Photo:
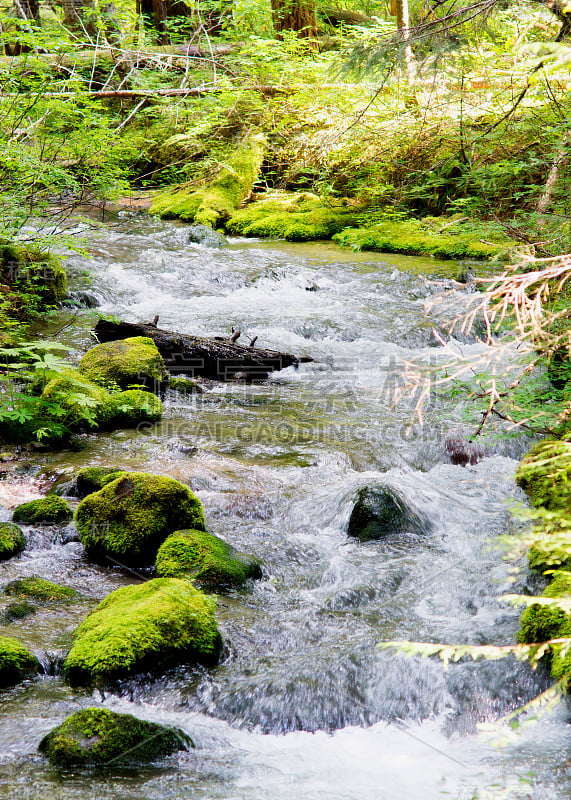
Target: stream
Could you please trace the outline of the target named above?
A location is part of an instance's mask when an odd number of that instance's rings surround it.
[[[504,726],[486,734],[478,728],[527,702],[550,685],[546,672],[515,661],[443,663],[378,647],[392,640],[505,645],[514,642],[520,612],[499,599],[504,593],[526,591],[526,569],[514,576],[497,537],[518,533],[509,505],[524,498],[513,482],[517,461],[531,445],[526,437],[497,439],[490,446],[490,456],[467,468],[449,463],[443,444],[449,436],[467,436],[476,428],[463,394],[453,398],[431,385],[422,423],[413,419],[414,389],[397,405],[406,361],[441,364],[448,358],[431,334],[468,301],[468,293],[452,291],[426,315],[427,305],[443,288],[424,279],[457,275],[458,265],[390,255],[349,253],[330,243],[293,244],[236,239],[219,251],[187,243],[184,226],[133,216],[88,234],[87,256],[71,255],[71,287],[98,297],[101,312],[132,321],[151,320],[158,313],[163,328],[201,335],[228,335],[232,325],[263,346],[313,357],[315,362],[284,370],[259,383],[206,384],[202,394],[166,393],[164,419],[153,427],[82,436],[83,450],[33,455],[22,481],[62,475],[69,480],[82,465],[102,465],[167,474],[189,485],[203,503],[208,529],[263,562],[264,578],[220,598],[217,615],[225,643],[223,661],[213,669],[185,665],[158,677],[138,676],[111,693],[70,689],[57,671],[75,626],[109,592],[140,577],[88,563],[71,531],[26,528],[28,547],[20,557],[0,564],[0,583],[34,574],[77,588],[83,596],[79,603],[42,609],[21,622],[0,625],[1,635],[16,635],[41,658],[49,674],[0,693],[0,798],[76,800],[405,800],[509,798],[569,798],[569,707],[565,702],[514,733]],[[39,739],[74,710],[98,704],[150,720],[177,725],[189,733],[197,748],[144,769],[58,773],[36,752]],[[347,524],[359,487],[380,484],[396,488],[427,525],[363,544],[346,536]],[[83,311],[57,338],[72,348],[72,361],[92,344],[93,313]],[[477,361],[486,346],[467,337],[450,345],[462,356]],[[47,336],[70,318],[69,310],[42,329]],[[0,519],[10,519],[10,509],[0,507]]]

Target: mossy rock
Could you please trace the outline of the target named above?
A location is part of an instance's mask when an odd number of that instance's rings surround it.
[[[16,601],[8,604],[8,605],[4,610],[1,618],[4,623],[8,624],[22,620],[36,612],[36,607],[31,603],[26,600],[21,601]]]
[[[126,566],[150,565],[154,562],[158,548],[168,536],[176,530],[186,528],[205,529],[204,515],[200,501],[186,486],[171,478],[134,471],[109,482],[98,492],[88,495],[78,506],[75,517],[80,538],[89,556],[98,560],[110,559]]]
[[[79,364],[79,372],[91,381],[105,387],[118,387],[125,390],[132,386],[145,386],[151,390],[159,392],[169,378],[164,361],[152,339],[147,337],[132,337],[126,339],[98,344],[85,353]]]
[[[0,560],[6,560],[18,554],[24,550],[26,545],[26,539],[21,529],[16,525],[12,523],[0,523]]]
[[[259,562],[253,557],[237,552],[233,547],[219,538],[204,531],[190,530],[181,530],[174,533],[163,542],[157,554],[156,564],[157,574],[164,577],[182,577],[187,576],[203,587],[215,590],[222,590],[242,584],[249,578],[260,578],[262,574]]]
[[[557,638],[571,638],[571,614],[546,606],[535,604],[526,609],[521,616],[518,640],[522,643],[538,643]],[[571,572],[560,570],[553,574],[553,580],[543,592],[543,596],[550,598],[560,598],[571,599]],[[553,677],[557,679],[565,677],[571,678],[571,649],[565,655],[561,655],[561,648],[556,647],[548,659]]]
[[[156,671],[175,664],[193,662],[212,664],[216,662],[220,653],[221,641],[214,614],[215,601],[192,586],[189,581],[172,578],[157,578],[141,584],[123,587],[110,594],[78,627],[73,637],[72,645],[63,667],[72,684],[106,683],[142,671]]]
[[[86,496],[101,489],[107,483],[119,477],[123,476],[126,472],[115,467],[99,467],[95,466],[82,468],[77,474],[71,489],[72,496],[82,499]]]
[[[108,768],[136,764],[143,764],[159,760],[179,750],[188,749],[192,744],[190,738],[181,730],[138,719],[132,715],[115,713],[106,709],[92,707],[74,713],[42,739],[38,748],[49,760],[52,766],[63,769],[86,766],[104,766]]]
[[[116,410],[115,401],[108,391],[87,378],[75,369],[70,368],[59,370],[58,376],[46,384],[42,397],[51,402],[55,402],[68,413],[64,424],[71,430],[89,427],[102,428],[111,427],[115,418]]]
[[[310,241],[330,239],[334,234],[358,223],[362,212],[339,203],[334,206],[325,206],[317,196],[308,193],[294,194],[282,192],[270,192],[255,202],[236,212],[226,226],[227,231],[237,235],[266,238],[283,238],[289,241]]]
[[[433,218],[428,218],[428,222],[412,219],[386,219],[370,227],[347,229],[333,236],[333,240],[339,245],[357,252],[364,251],[390,252],[406,255],[426,255],[441,259],[472,259],[485,260],[506,255],[517,244],[504,238],[489,242],[489,234],[482,237],[487,241],[480,240],[475,232],[461,232],[452,234],[448,227],[446,233],[434,229],[430,223]]]
[[[229,219],[251,190],[260,170],[266,149],[266,139],[261,133],[249,137],[228,161],[214,181],[200,189],[183,187],[160,195],[153,202],[150,211],[166,219],[179,219],[189,222],[195,222],[213,228],[221,226]]]
[[[190,225],[187,231],[188,242],[202,245],[206,247],[218,249],[228,245],[227,239],[217,231],[213,230],[210,226],[199,223],[195,223]]]
[[[136,427],[139,423],[144,422],[155,423],[162,417],[163,409],[161,400],[154,394],[148,391],[133,389],[124,391],[114,396],[115,404],[115,408],[114,425],[118,427]]]
[[[545,440],[534,446],[520,463],[516,476],[516,482],[528,495],[533,506],[543,506],[552,510],[569,508],[571,501],[571,443],[564,440]]]
[[[40,665],[38,661],[27,649],[27,648],[15,639],[10,637],[0,637],[0,686],[3,687],[13,685],[28,677],[38,673],[40,669]]]
[[[79,594],[75,589],[57,584],[50,581],[34,575],[29,577],[9,582],[4,589],[4,593],[10,596],[15,596],[28,599],[32,599],[43,602],[60,601],[70,601],[78,598]]]
[[[67,290],[65,272],[57,258],[33,248],[9,243],[4,240],[0,240],[0,282],[18,288],[24,292],[32,292],[38,296],[44,309],[55,305],[65,297]]]
[[[413,529],[423,531],[430,527],[428,520],[421,519],[412,509],[408,508],[405,502],[392,488],[383,486],[362,487],[358,492],[356,501],[350,517],[347,531],[348,535],[364,541],[379,539],[391,534],[399,532],[405,529]]]
[[[62,498],[56,495],[49,495],[44,498],[39,499],[22,504],[15,508],[13,514],[13,521],[18,523],[30,525],[45,524],[62,524],[70,521],[73,516],[72,510],[66,501]]]

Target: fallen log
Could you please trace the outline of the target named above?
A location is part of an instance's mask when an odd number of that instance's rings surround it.
[[[202,377],[222,381],[241,379],[252,381],[266,379],[271,372],[312,361],[310,357],[297,357],[292,354],[266,349],[243,346],[222,337],[209,338],[193,336],[161,329],[150,323],[115,322],[101,318],[95,326],[94,333],[100,343],[138,336],[144,336],[153,339],[170,372],[176,374],[187,374],[193,377]]]

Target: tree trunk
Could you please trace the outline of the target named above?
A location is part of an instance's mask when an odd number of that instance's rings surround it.
[[[409,17],[408,0],[396,0],[395,4],[397,21],[397,26],[401,34],[404,45],[405,70],[408,84],[412,86],[414,82],[415,74],[415,62],[411,47],[409,43],[410,34],[409,25]]]
[[[170,44],[167,19],[177,18],[182,20],[190,17],[190,9],[183,0],[137,0],[137,13],[142,15],[146,25],[154,28],[157,32],[156,42],[160,45],[166,45]]]
[[[281,34],[285,31],[292,31],[296,33],[299,38],[303,38],[311,40],[315,40],[317,35],[317,24],[315,6],[311,0],[271,0],[272,14],[275,31],[278,39],[284,38]]]
[[[186,374],[222,381],[234,379],[245,379],[251,381],[266,379],[270,372],[313,360],[307,357],[300,358],[288,353],[237,344],[229,338],[217,337],[209,338],[193,336],[160,329],[150,323],[113,322],[108,320],[100,319],[95,327],[95,334],[100,343],[139,336],[152,338],[171,373]]]
[[[94,0],[63,0],[64,24],[70,31],[86,34],[90,39],[97,39],[97,28],[95,20],[95,13]]]

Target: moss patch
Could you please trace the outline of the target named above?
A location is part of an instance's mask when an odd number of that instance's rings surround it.
[[[520,463],[516,476],[516,482],[528,495],[533,506],[543,506],[549,509],[568,509],[571,503],[571,443],[564,440],[546,440],[535,445]]]
[[[20,505],[15,508],[13,514],[13,518],[14,522],[31,525],[38,524],[60,524],[65,523],[71,520],[73,515],[70,507],[67,502],[57,495],[49,495],[44,498],[28,502]]]
[[[39,661],[19,642],[11,637],[0,637],[0,686],[8,686],[17,683],[25,678],[37,673],[40,669]]]
[[[25,600],[23,601],[16,601],[8,604],[8,605],[4,610],[1,617],[3,623],[8,624],[21,620],[35,613],[37,607]]]
[[[4,593],[8,595],[45,602],[72,600],[76,599],[80,596],[74,588],[59,585],[38,576],[31,576],[26,578],[9,582],[4,589]]]
[[[57,377],[47,383],[43,393],[43,398],[50,401],[57,401],[58,405],[67,413],[64,422],[69,429],[79,429],[85,427],[108,427],[112,425],[115,414],[115,403],[111,395],[105,389],[93,382],[76,370],[70,368],[61,370]]]
[[[315,195],[308,193],[295,194],[275,191],[269,192],[247,207],[236,212],[226,226],[228,232],[238,235],[267,238],[283,238],[289,241],[310,241],[328,239],[345,228],[358,224],[362,215],[358,210],[339,203],[334,206],[326,205]]]
[[[97,492],[89,495],[78,506],[75,518],[81,540],[90,556],[99,560],[111,558],[121,564],[135,566],[153,563],[159,547],[169,534],[178,529],[191,527],[201,530],[205,528],[204,517],[200,501],[186,486],[171,478],[143,473],[129,473],[110,482]]]
[[[88,495],[99,490],[107,483],[127,473],[115,467],[87,467],[81,469],[77,474],[72,489],[73,493],[75,497],[83,498]]]
[[[426,255],[442,259],[472,259],[485,260],[494,257],[507,256],[517,243],[510,240],[498,233],[484,230],[479,234],[477,230],[466,231],[462,224],[442,218],[427,218],[421,220],[409,219],[384,219],[369,227],[344,230],[332,237],[336,243],[357,252],[366,251],[390,252],[408,255]]]
[[[6,560],[23,551],[26,545],[26,540],[24,534],[18,526],[12,523],[0,523],[0,560]]]
[[[147,387],[158,392],[168,378],[164,361],[152,339],[145,337],[132,337],[123,340],[108,342],[97,345],[84,354],[79,364],[79,372],[93,382],[105,387],[118,387],[122,390],[134,385]]]
[[[518,639],[523,643],[532,643],[541,642],[556,638],[565,637],[571,638],[571,615],[558,609],[537,604],[531,606],[524,611],[521,617]],[[560,570],[554,574],[554,578],[542,595],[549,598],[571,598],[571,572]],[[561,652],[561,647],[556,647],[549,659],[553,677],[559,679],[565,676],[571,677],[571,649],[563,656]]]
[[[181,749],[188,749],[190,742],[189,737],[178,729],[140,720],[131,715],[115,713],[103,708],[88,708],[75,713],[44,737],[39,744],[39,751],[47,756],[52,766],[65,769],[78,766],[103,765],[108,767],[146,763],[158,760]]]
[[[260,134],[248,138],[222,169],[216,179],[209,185],[197,190],[192,187],[179,189],[173,192],[162,194],[156,198],[151,207],[151,213],[166,219],[178,218],[184,221],[200,223],[213,228],[223,225],[231,216],[251,190],[260,169],[266,148],[266,141],[264,136]]]
[[[148,391],[133,389],[124,391],[114,396],[115,406],[114,425],[120,427],[134,427],[141,422],[156,422],[162,417],[163,409],[161,400],[154,394]]]
[[[146,669],[157,670],[176,663],[192,661],[215,663],[220,652],[221,642],[214,615],[215,601],[193,587],[188,581],[171,578],[158,578],[139,585],[123,587],[109,595],[80,625],[74,635],[71,649],[63,666],[71,682],[77,684],[106,682]]]
[[[202,531],[192,530],[183,530],[176,532],[167,538],[158,550],[156,562],[157,575],[168,577],[181,577],[186,575],[204,587],[218,590],[242,584],[249,578],[261,578],[261,570],[259,562],[254,558],[237,552],[233,547],[214,535]]]

